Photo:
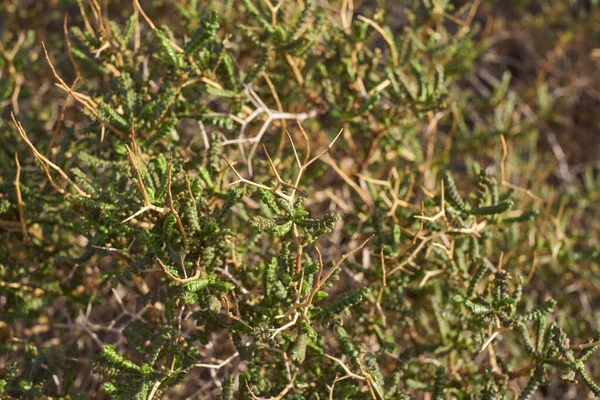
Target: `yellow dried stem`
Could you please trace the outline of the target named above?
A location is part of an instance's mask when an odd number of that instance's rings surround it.
[[[57,121],[51,137],[48,146],[46,153],[46,157],[49,157],[57,137],[62,127],[62,123],[64,119],[69,100],[71,97],[71,93],[74,89],[79,80],[79,74],[71,86],[69,92],[67,92],[67,96],[64,101],[60,113],[59,118]]]
[[[87,198],[91,198],[91,196],[81,189],[78,185],[73,182],[63,170],[39,152],[31,142],[28,137],[25,131],[20,122],[17,122],[13,114],[11,112],[11,116],[16,127],[21,137],[30,148],[33,153],[34,157],[41,163],[43,167],[46,171],[51,183],[53,183],[47,168],[49,167],[53,169],[59,173],[76,191],[79,195]],[[63,194],[67,193],[62,190],[58,190]],[[58,188],[58,185],[53,184],[54,187]]]
[[[87,31],[95,38],[97,38],[97,36],[88,19],[82,0],[77,0],[78,5],[80,10],[80,13],[84,22],[84,25]]]
[[[135,7],[153,30],[156,29],[156,26],[144,11],[139,2],[139,0],[133,0],[134,4]],[[179,46],[168,38],[166,38],[167,40],[175,50],[181,53],[185,51]]]
[[[146,211],[151,210],[156,211],[163,214],[165,214],[170,210],[165,208],[156,206],[151,203],[147,195],[147,192],[140,173],[136,163],[136,158],[131,150],[128,145],[125,145],[131,165],[135,172],[138,183],[138,187],[143,199],[144,205],[141,209],[129,217],[122,221],[124,223],[129,221]],[[137,148],[136,140],[133,140],[133,147]]]
[[[16,172],[15,177],[14,184],[16,193],[18,210],[19,212],[19,217],[22,231],[24,239],[27,243],[29,240],[24,213],[23,205],[20,187],[20,179],[21,167],[17,153],[15,153]]]
[[[199,264],[199,260],[196,261],[196,270],[193,276],[186,278],[181,278],[177,277],[170,272],[160,258],[157,257],[156,260],[162,268],[165,274],[170,278],[175,281],[180,283],[184,283],[191,282],[196,280],[201,276],[201,272]]]
[[[58,82],[56,85],[57,86],[69,94],[95,117],[102,126],[108,128],[112,132],[122,138],[128,136],[109,123],[104,121],[101,119],[97,109],[97,105],[89,96],[73,91],[60,76],[52,63],[44,43],[42,41],[42,47],[44,51],[46,59],[54,76]]]
[[[288,317],[291,313],[300,308],[304,308],[306,314],[307,308],[311,305],[315,295],[335,272],[346,259],[362,249],[375,235],[374,233],[363,242],[359,246],[342,256],[338,261],[328,272],[322,279],[321,277],[323,270],[323,263],[321,254],[319,249],[315,248],[318,254],[319,264],[319,272],[317,275],[316,281],[306,301],[295,305],[284,315]]]
[[[384,291],[387,285],[387,274],[385,266],[385,260],[383,250],[382,248],[380,251],[380,258],[382,273],[382,285],[378,293],[376,301],[376,306],[382,320],[383,327],[387,326],[386,322],[386,318],[385,314],[381,305],[381,301],[383,296]]]
[[[398,56],[393,39],[389,37],[386,31],[379,25],[374,21],[361,15],[357,16],[357,18],[362,21],[368,24],[372,27],[381,35],[388,45],[390,49],[390,53],[392,58],[392,61],[394,68],[398,68]]]

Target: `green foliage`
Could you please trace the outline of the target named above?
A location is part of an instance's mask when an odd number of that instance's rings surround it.
[[[490,31],[505,23],[502,6],[484,2],[417,1],[397,2],[236,1],[110,2],[78,2],[80,15],[73,15],[69,0],[51,9],[43,1],[19,10],[10,1],[0,6],[0,17],[8,27],[0,29],[0,152],[0,397],[80,399],[101,393],[111,398],[323,399],[494,398],[531,398],[538,389],[600,394],[596,353],[600,316],[598,301],[600,249],[597,221],[600,186],[597,165],[582,161],[570,170],[554,130],[590,117],[581,113],[571,120],[552,115],[554,109],[570,108],[575,96],[559,96],[583,85],[578,81],[554,88],[572,73],[555,73],[551,64],[566,43],[552,43],[552,53],[531,82],[513,71],[488,64],[506,58]],[[542,9],[543,19],[516,4],[531,28],[552,25],[564,42],[600,33],[597,8],[576,12],[560,2]],[[481,33],[478,22],[496,12],[500,16]],[[43,36],[49,59],[35,40]],[[597,48],[585,49],[588,63]]]

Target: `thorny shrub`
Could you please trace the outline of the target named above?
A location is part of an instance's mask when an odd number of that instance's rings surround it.
[[[0,271],[0,393],[3,398],[183,398],[270,399],[529,398],[539,389],[548,396],[573,391],[600,395],[599,371],[589,360],[598,346],[598,260],[598,197],[597,165],[573,171],[554,131],[561,120],[552,110],[569,108],[556,91],[562,81],[551,77],[566,41],[598,35],[599,17],[595,2],[570,9],[571,2],[511,2],[533,32],[546,23],[560,33],[549,57],[540,62],[541,79],[525,84],[513,67],[485,68],[503,50],[494,44],[502,24],[502,7],[493,2],[305,0],[177,1],[11,1],[1,2],[0,93],[4,116],[1,124]]]

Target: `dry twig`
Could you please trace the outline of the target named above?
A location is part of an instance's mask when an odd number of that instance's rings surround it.
[[[185,283],[194,281],[198,279],[201,275],[201,269],[199,263],[199,259],[195,262],[196,268],[196,270],[193,276],[185,278],[181,278],[177,277],[171,273],[165,265],[160,258],[157,257],[156,260],[160,265],[165,273],[167,275],[173,280],[180,283]],[[185,268],[183,268],[184,272],[185,274]]]
[[[20,187],[20,180],[21,166],[18,157],[18,153],[15,153],[15,157],[16,171],[15,178],[14,182],[17,200],[17,204],[19,213],[19,217],[21,225],[23,236],[25,241],[28,242],[29,238],[27,232],[27,228],[25,219],[22,199]]]
[[[84,191],[70,179],[66,173],[59,167],[39,152],[31,142],[20,122],[16,121],[14,116],[11,112],[11,116],[20,136],[30,148],[34,156],[40,163],[53,187],[62,194],[68,197],[71,195],[55,183],[48,169],[51,168],[58,172],[62,178],[66,180],[76,191],[79,195],[88,198],[92,197]]]

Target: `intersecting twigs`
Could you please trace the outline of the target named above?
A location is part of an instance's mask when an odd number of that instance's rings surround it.
[[[271,338],[272,339],[280,333],[290,328],[296,324],[300,315],[298,311],[300,309],[304,309],[302,315],[306,319],[308,319],[307,314],[310,305],[311,305],[315,295],[345,260],[349,257],[362,249],[375,235],[374,234],[369,237],[361,244],[356,248],[342,256],[338,262],[332,267],[324,277],[322,277],[324,266],[320,250],[316,247],[319,263],[319,269],[316,281],[312,289],[307,298],[307,300],[301,303],[299,301],[302,285],[302,283],[298,291],[298,297],[294,306],[284,314],[274,317],[277,319],[282,319],[290,317],[293,313],[293,318],[287,323],[278,328],[270,329],[272,333]]]
[[[492,332],[488,338],[482,345],[479,351],[479,353],[483,352],[487,347],[491,345],[495,338],[502,333],[507,331],[511,331],[513,328],[512,326],[508,327],[503,327],[499,326],[496,330]],[[491,325],[490,326],[490,331],[494,330],[493,329]]]
[[[371,395],[374,400],[384,399],[384,395],[379,387],[370,373],[367,372],[363,366],[362,362],[358,361],[358,365],[362,373],[365,378]]]
[[[296,304],[282,316],[279,317],[282,318],[289,317],[294,311],[303,308],[305,317],[309,307],[312,303],[315,295],[331,277],[346,259],[362,249],[375,235],[374,233],[363,242],[359,246],[342,256],[334,266],[322,277],[324,266],[321,253],[319,249],[315,248],[317,252],[319,261],[319,271],[317,275],[316,281],[308,296],[306,301]]]
[[[310,142],[306,133],[299,121],[296,121],[299,127],[305,140],[306,146],[306,152],[304,162],[300,162],[299,156],[293,140],[288,131],[286,131],[291,144],[298,167],[297,175],[293,185],[294,187],[298,186],[304,173],[309,166],[327,153],[328,153],[343,131],[343,127],[338,133],[328,146],[328,147],[315,156],[310,159]],[[292,227],[292,231],[297,248],[296,263],[295,273],[299,273],[301,269],[301,262],[303,250],[305,243],[299,236],[296,223],[293,223]],[[292,204],[296,193],[295,189],[291,195]]]
[[[446,223],[448,226],[448,222],[446,218],[445,205],[445,197],[444,182],[445,181],[441,180],[441,209],[437,214],[432,217],[427,217],[423,215],[418,215],[414,216],[414,218],[431,222],[436,222],[439,218],[443,218]]]
[[[272,333],[270,337],[271,341],[272,340],[280,333],[290,328],[296,324],[298,320],[299,314],[300,313],[296,312],[295,311],[293,319],[289,322],[278,328],[270,329]]]
[[[387,273],[387,276],[391,276],[398,271],[401,270],[405,271],[404,267],[411,262],[414,257],[419,253],[428,242],[437,238],[441,236],[444,232],[436,232],[426,237],[419,237],[420,229],[418,233],[414,235],[414,239],[408,249],[412,248],[416,243],[418,239],[421,239],[420,243],[416,246],[410,254],[401,262],[397,266]],[[404,256],[405,254],[401,255]]]
[[[233,305],[230,301],[227,294],[221,294],[221,300],[224,307],[229,318],[234,320],[245,326],[248,330],[252,331],[255,329],[243,320],[240,313],[239,306],[235,292],[232,293],[233,299]],[[233,314],[232,310],[233,310],[237,313]]]
[[[274,163],[265,147],[263,146],[269,165],[277,182],[273,187],[258,183],[243,177],[237,170],[229,159],[225,156],[223,157],[238,179],[230,184],[242,183],[268,191],[292,204],[294,203],[296,193],[300,193],[306,196],[304,192],[298,188],[301,179],[307,168],[324,155],[329,152],[342,133],[341,129],[335,137],[326,148],[311,158],[310,155],[310,143],[307,135],[299,122],[298,123],[306,143],[306,152],[304,161],[301,161],[297,150],[291,135],[286,131],[291,143],[298,169],[296,176],[292,184],[285,182],[277,171]],[[318,282],[306,303],[299,303],[281,318],[289,316],[298,309],[310,305],[315,294],[345,259],[359,250],[373,237],[371,235],[360,247],[345,255],[323,280],[320,280],[323,265],[321,257],[319,252],[320,265],[321,269]],[[297,248],[296,253],[296,273],[300,273],[303,250],[306,244],[301,238],[295,223],[292,223],[292,232]],[[294,325],[297,321],[299,315],[296,311],[292,321],[279,328],[274,329],[273,338],[280,332]],[[283,187],[291,189],[289,194],[279,190]]]
[[[303,121],[317,116],[318,112],[314,110],[307,112],[297,113],[293,113],[270,109],[255,92],[250,86],[243,91],[247,98],[255,108],[246,118],[242,119],[231,115],[226,115],[233,119],[241,125],[240,133],[238,138],[223,141],[222,144],[225,145],[243,143],[259,143],[267,129],[274,120],[290,120]],[[257,134],[253,137],[246,137],[245,133],[248,125],[261,114],[265,114],[267,117]]]
[[[386,216],[391,216],[398,224],[399,222],[396,216],[396,210],[400,207],[418,210],[419,206],[408,202],[408,200],[412,194],[412,191],[414,183],[414,179],[412,179],[406,194],[403,199],[398,198],[398,193],[399,193],[402,180],[395,167],[390,170],[388,180],[375,179],[359,173],[356,174],[359,178],[376,185],[386,187],[392,200],[386,196],[382,196],[383,201],[388,205],[390,209]],[[393,177],[393,183],[391,182]]]
[[[278,196],[292,204],[294,203],[294,193],[296,193],[297,185],[292,185],[282,180],[273,163],[266,148],[264,148],[270,166],[274,173],[278,183],[273,188],[250,180],[243,177],[240,174],[226,156],[222,156],[238,178],[238,180],[229,184],[232,185],[241,182],[251,186],[266,190]],[[299,272],[302,254],[303,244],[299,237],[296,223],[292,223],[292,230],[297,247],[296,264],[296,272]],[[290,187],[293,191],[292,194],[287,194],[278,189],[282,186]],[[303,171],[299,171],[297,181],[299,182]],[[297,158],[296,150],[294,147],[294,152]]]
[[[241,176],[230,160],[225,156],[224,157],[225,160],[236,176],[237,176],[238,180],[231,183],[231,185],[238,183],[242,183],[262,189],[269,191],[274,194],[292,203],[292,199],[290,195],[284,193],[277,189],[252,181]]]
[[[333,158],[328,155],[322,159],[323,161],[333,168],[334,171],[360,196],[364,203],[370,207],[372,207],[374,203],[373,197],[371,196],[369,192],[361,188],[353,179],[349,177],[346,173],[338,164]]]
[[[173,280],[180,283],[185,283],[193,281],[198,279],[201,275],[201,269],[199,263],[199,259],[195,262],[196,268],[196,270],[193,276],[185,278],[181,278],[177,277],[171,273],[161,259],[157,257],[156,260],[160,265],[167,276],[168,276]],[[185,268],[184,271],[185,273]]]
[[[342,367],[348,376],[354,379],[361,380],[365,380],[365,377],[362,376],[357,374],[353,373],[347,365],[341,360],[328,354],[324,353],[323,355],[327,358],[330,359],[335,362]]]
[[[371,375],[365,370],[359,359],[358,364],[361,371],[362,375],[354,374],[347,365],[341,360],[325,353],[323,355],[327,358],[335,362],[343,368],[346,373],[348,378],[355,379],[361,381],[366,381],[368,387],[372,398],[376,400],[384,398],[383,394]],[[338,381],[342,379],[336,380]]]
[[[237,139],[227,139],[222,142],[222,145],[239,144],[242,151],[241,146],[245,143],[253,144],[246,160],[250,174],[252,175],[252,159],[263,136],[273,121],[280,120],[294,120],[300,122],[318,115],[317,110],[299,113],[293,113],[270,109],[254,91],[251,87],[247,87],[243,92],[255,108],[247,117],[243,119],[229,114],[222,114],[222,116],[227,116],[240,124],[241,128]],[[249,124],[256,118],[262,114],[266,115],[266,118],[255,136],[251,137],[246,137],[246,131]]]
[[[124,223],[149,210],[157,211],[162,214],[166,214],[170,210],[162,207],[158,207],[152,204],[151,203],[148,197],[146,189],[142,179],[141,175],[137,166],[135,157],[132,151],[128,145],[125,145],[131,165],[135,172],[138,183],[139,190],[143,198],[144,206],[134,214],[122,221]],[[135,141],[134,144],[135,147]]]
[[[107,32],[106,25],[102,13],[102,9],[100,5],[97,0],[89,0],[90,7],[96,24],[95,24],[97,29],[99,38],[105,38],[110,36],[105,32]],[[87,30],[96,38],[96,34],[91,25],[88,19],[84,8],[81,0],[77,0],[81,13],[85,21],[85,25]]]
[[[54,84],[63,90],[93,115],[103,127],[107,128],[121,138],[127,138],[126,134],[101,118],[98,110],[98,106],[91,97],[72,90],[71,86],[67,85],[65,81],[60,77],[52,63],[44,43],[42,41],[42,45],[45,55],[47,61],[55,78],[58,82]]]
[[[11,113],[12,119],[21,137],[31,150],[34,156],[39,162],[43,169],[51,184],[58,192],[67,197],[71,197],[71,194],[67,192],[55,182],[50,173],[49,168],[51,168],[58,172],[62,178],[66,180],[75,190],[79,195],[87,198],[91,198],[91,196],[80,188],[77,184],[75,184],[61,168],[52,162],[37,150],[28,137],[20,122],[16,121],[15,116]]]
[[[301,124],[299,122],[298,124],[305,139],[307,148],[304,163],[301,163],[295,146],[289,132],[286,132],[291,142],[295,157],[298,167],[298,172],[296,178],[294,182],[293,187],[297,187],[298,186],[303,175],[308,167],[323,156],[330,151],[333,146],[343,132],[343,128],[341,129],[330,143],[327,148],[323,150],[315,156],[309,159],[310,155],[310,146],[309,142],[308,137]],[[294,196],[294,193],[292,193],[292,201]]]
[[[274,7],[270,0],[263,0],[263,2],[267,7],[271,13],[271,22],[274,26],[275,25],[277,24],[277,13],[279,9],[284,3],[286,1],[279,1]]]
[[[310,159],[308,159],[309,155],[308,151],[304,164],[300,160],[295,146],[292,140],[292,146],[298,166],[298,171],[293,184],[283,181],[276,169],[274,164],[267,150],[263,146],[268,161],[277,181],[276,185],[273,188],[260,183],[255,182],[246,178],[242,177],[233,164],[225,155],[224,158],[238,179],[230,184],[242,183],[269,191],[272,193],[293,204],[296,191],[306,195],[303,191],[297,188],[304,173],[309,166],[330,150],[343,131],[341,130],[331,142],[328,147],[317,155]],[[291,194],[287,194],[278,189],[283,186],[292,189]],[[308,139],[305,134],[306,140],[308,146]]]
[[[431,217],[425,216],[423,210],[425,205],[422,205],[422,213],[413,217],[421,221],[434,222],[441,218],[444,222],[447,228],[445,231],[431,233],[429,236],[420,236],[423,226],[422,222],[418,231],[414,236],[413,240],[401,257],[405,257],[403,261],[386,274],[390,276],[400,270],[407,272],[404,267],[412,261],[425,246],[429,242],[441,237],[445,237],[445,235],[450,234],[462,233],[469,234],[479,237],[482,229],[486,226],[487,222],[484,220],[478,223],[474,220],[471,227],[467,228],[453,229],[447,218],[445,204],[445,197],[444,182],[442,179],[441,184],[441,191],[440,195],[441,201],[440,211]],[[423,285],[432,277],[441,274],[444,270],[428,271],[420,284]],[[406,254],[410,248],[413,251],[409,254]],[[416,243],[420,240],[419,244]]]
[[[295,191],[299,191],[304,195],[306,196],[306,193],[304,192],[296,186],[288,183],[282,180],[266,148],[263,143],[263,145],[262,146],[266,156],[271,169],[277,180],[277,185],[276,183],[275,190],[277,190],[281,186],[287,187],[292,189]],[[293,195],[292,198],[293,200]]]

